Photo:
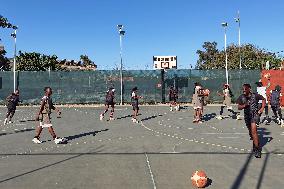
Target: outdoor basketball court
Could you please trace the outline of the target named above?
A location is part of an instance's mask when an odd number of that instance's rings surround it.
[[[24,188],[28,189],[49,188],[64,188],[68,189],[97,188],[130,189],[141,188],[149,189],[153,188],[164,189],[184,189],[193,188],[190,179],[192,173],[196,170],[204,170],[209,178],[209,184],[207,188],[250,188],[280,188],[284,183],[284,169],[283,165],[284,157],[284,129],[272,122],[268,126],[262,125],[258,128],[263,148],[263,154],[261,159],[257,159],[250,153],[252,145],[243,120],[239,121],[228,118],[220,121],[214,118],[219,110],[217,106],[205,106],[205,116],[206,122],[202,124],[192,124],[192,117],[193,111],[191,106],[186,106],[179,112],[170,112],[168,106],[141,106],[139,119],[143,123],[135,124],[131,122],[131,116],[132,110],[130,106],[116,107],[115,121],[99,121],[99,115],[104,107],[62,107],[62,117],[58,118],[53,114],[53,123],[57,136],[68,138],[68,143],[57,145],[52,141],[47,129],[43,131],[41,139],[46,142],[39,144],[33,144],[32,140],[35,134],[35,126],[34,117],[38,109],[34,107],[19,107],[14,118],[14,123],[3,126],[4,115],[6,111],[5,107],[0,108],[1,123],[0,132],[0,189],[11,189]]]

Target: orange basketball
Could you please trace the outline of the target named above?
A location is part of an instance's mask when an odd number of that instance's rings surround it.
[[[192,185],[198,188],[202,188],[206,186],[207,184],[207,177],[205,172],[200,170],[201,171],[195,171],[192,175],[191,179],[192,183]]]
[[[205,89],[203,92],[205,96],[209,96],[210,94],[210,90],[209,89]]]

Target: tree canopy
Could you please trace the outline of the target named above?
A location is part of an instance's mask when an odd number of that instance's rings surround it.
[[[262,69],[264,64],[268,61],[270,62],[270,68],[273,69],[280,67],[282,59],[274,53],[268,52],[254,45],[250,44],[243,44],[240,48],[242,64],[242,68],[247,69]],[[203,50],[197,50],[196,54],[197,53],[199,57],[196,67],[198,69],[225,69],[225,51],[217,49],[217,42],[205,42],[202,46]],[[231,44],[227,47],[228,61],[228,69],[239,69],[239,65],[240,57],[239,48],[236,44]]]

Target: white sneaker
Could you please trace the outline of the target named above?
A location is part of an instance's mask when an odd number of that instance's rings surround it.
[[[60,144],[66,142],[66,139],[64,138],[60,138],[58,137],[54,139],[55,144]]]
[[[282,118],[281,123],[281,127],[284,127],[284,120]]]
[[[221,115],[217,116],[216,115],[216,119],[221,120],[223,119]]]
[[[113,121],[115,119],[112,117],[110,117],[110,121]]]
[[[281,125],[281,121],[278,117],[277,120],[278,125]]]
[[[7,117],[4,121],[4,125],[6,125],[8,121]]]
[[[10,121],[8,123],[10,124],[14,122]]]
[[[32,141],[36,144],[41,144],[43,142],[38,139],[39,138],[34,138]]]
[[[100,120],[102,121],[104,117],[101,113],[100,116]]]
[[[134,122],[132,123],[138,123],[140,122],[136,119],[131,120]]]
[[[237,115],[237,120],[241,120],[241,116],[239,115]]]
[[[175,108],[176,111],[179,111],[180,109],[179,105],[178,107],[177,105]]]
[[[170,107],[170,111],[173,111],[173,109],[174,108]]]

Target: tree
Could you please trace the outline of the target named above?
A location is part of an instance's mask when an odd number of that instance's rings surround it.
[[[19,50],[19,54],[17,57],[17,70],[24,71],[45,71],[50,69],[51,70],[61,70],[61,66],[59,64],[57,60],[57,56],[55,55],[49,56],[51,55],[46,55],[34,52],[30,53],[23,53],[20,51]]]
[[[254,45],[250,44],[246,44],[241,46],[242,67],[246,69],[261,69],[265,63],[265,62],[270,61],[270,67],[273,69],[279,68],[282,62],[281,58],[277,57],[275,53],[268,52]],[[199,50],[196,52],[199,57],[196,68],[199,69],[225,69],[225,51],[221,49],[221,51],[217,49],[217,42],[205,42],[203,45],[203,50]],[[240,56],[239,51],[239,47],[234,44],[232,44],[227,47],[228,63],[228,69],[239,69],[239,62]]]
[[[10,65],[9,60],[6,56],[5,58],[6,51],[4,49],[0,49],[0,70],[4,70],[7,71],[11,70],[11,66]]]
[[[96,67],[98,66],[92,61],[91,61],[87,55],[81,55],[80,57],[82,64],[82,66],[87,67],[89,66]]]

